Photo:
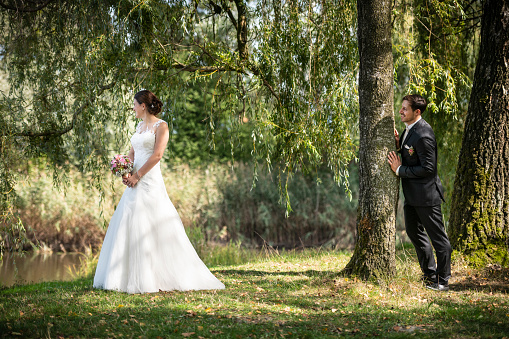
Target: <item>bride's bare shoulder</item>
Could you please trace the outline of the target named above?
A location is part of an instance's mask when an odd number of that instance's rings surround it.
[[[157,129],[161,127],[166,128],[168,128],[167,122],[162,119],[159,119],[159,120],[155,122],[154,127],[155,128]]]

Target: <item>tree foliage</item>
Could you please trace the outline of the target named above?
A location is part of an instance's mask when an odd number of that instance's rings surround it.
[[[482,10],[482,1],[478,0],[401,0],[395,2],[394,11],[393,51],[395,58],[395,80],[396,84],[395,105],[398,110],[400,101],[405,94],[418,93],[427,98],[429,104],[424,116],[434,129],[439,150],[439,172],[446,191],[446,202],[444,210],[447,219],[450,209],[450,194],[452,190],[463,130],[479,46],[480,22],[480,14]]]
[[[358,122],[357,79],[358,72],[356,2],[331,0],[215,0],[79,0],[0,0],[0,21],[2,25],[0,44],[0,66],[8,81],[8,90],[2,91],[0,123],[1,136],[0,177],[0,211],[8,211],[15,196],[14,185],[20,178],[15,166],[27,159],[45,159],[57,182],[65,182],[68,166],[76,166],[80,171],[94,173],[92,183],[100,186],[106,173],[105,166],[111,153],[126,152],[127,138],[134,125],[134,117],[129,113],[133,94],[141,88],[150,89],[166,103],[162,116],[173,128],[174,148],[170,154],[188,160],[186,144],[202,153],[204,145],[212,148],[225,139],[230,145],[217,153],[231,155],[232,160],[242,158],[249,153],[257,160],[262,159],[279,172],[281,192],[285,192],[293,172],[311,170],[324,163],[334,172],[336,181],[347,184],[347,165],[356,155]],[[393,51],[396,67],[396,99],[409,92],[418,92],[432,100],[427,118],[437,133],[443,157],[439,163],[444,167],[458,153],[462,121],[467,101],[475,57],[479,0],[396,0],[393,5]],[[206,108],[192,107],[201,98]],[[451,178],[455,164],[445,168]],[[14,220],[3,221],[11,231]],[[204,128],[199,133],[192,135],[191,128]],[[286,194],[285,202],[289,211],[289,200]],[[249,136],[250,151],[245,147]],[[238,157],[240,143],[243,148]]]
[[[176,101],[171,112],[171,120],[172,132],[165,156],[165,160],[173,164],[184,163],[194,166],[204,166],[212,162],[223,163],[238,161],[248,161],[252,158],[251,154],[252,146],[251,134],[253,127],[253,122],[247,117],[241,117],[219,110],[215,111],[214,118],[214,129],[208,127],[209,123],[211,103],[213,97],[214,83],[203,83],[199,81],[183,84],[183,88],[177,91],[174,95],[185,95],[186,101]]]
[[[173,123],[179,108],[196,93],[195,81],[200,80],[204,85],[200,90],[204,92],[210,89],[211,101],[206,118],[209,138],[204,143],[214,143],[218,127],[234,132],[246,118],[253,123],[251,137],[252,153],[280,170],[280,178],[289,178],[294,171],[311,169],[324,162],[332,169],[338,182],[349,175],[345,167],[354,156],[356,128],[356,37],[354,1],[315,0],[277,1],[200,1],[158,0],[134,1],[130,0],[84,1],[55,0],[33,1],[4,0],[0,2],[2,70],[7,75],[9,90],[2,92],[0,127],[2,140],[1,171],[2,210],[6,210],[12,196],[14,184],[18,179],[15,164],[30,158],[45,158],[57,181],[64,181],[69,165],[94,174],[94,183],[100,185],[111,152],[125,152],[127,139],[134,120],[129,111],[134,93],[141,88],[149,88],[166,103],[162,118]]]

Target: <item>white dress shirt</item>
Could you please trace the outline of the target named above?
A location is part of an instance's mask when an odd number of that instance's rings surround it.
[[[400,148],[404,147],[403,146],[403,144],[407,137],[411,129],[421,118],[421,116],[419,116],[417,120],[413,123],[409,125],[406,123],[405,122],[406,127],[406,131],[404,136],[402,140],[400,140]],[[401,164],[397,169],[395,173],[399,176],[399,170],[401,166]]]

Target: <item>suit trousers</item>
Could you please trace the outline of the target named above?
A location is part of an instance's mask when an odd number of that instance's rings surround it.
[[[452,249],[444,227],[440,205],[420,207],[404,204],[404,211],[406,232],[415,247],[419,263],[422,271],[427,278],[437,281],[437,274],[439,284],[447,284],[451,274],[451,255]],[[437,259],[436,264],[433,252],[434,247]]]

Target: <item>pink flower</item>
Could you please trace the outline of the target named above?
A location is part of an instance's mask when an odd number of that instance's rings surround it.
[[[131,159],[126,155],[116,154],[113,158],[110,163],[110,169],[115,176],[120,176],[132,171],[133,167],[133,164]]]

